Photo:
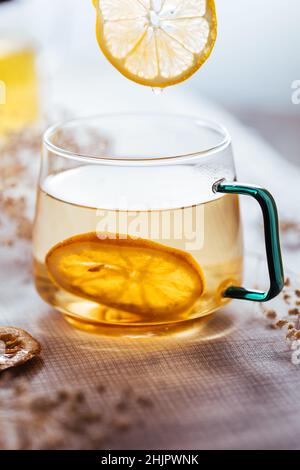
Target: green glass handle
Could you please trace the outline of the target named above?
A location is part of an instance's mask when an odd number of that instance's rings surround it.
[[[280,244],[279,231],[278,214],[276,204],[271,194],[265,189],[259,187],[232,182],[228,183],[224,180],[215,183],[213,190],[216,192],[230,194],[237,194],[250,196],[256,199],[260,205],[263,214],[264,224],[265,242],[270,283],[270,287],[267,292],[248,290],[242,287],[232,286],[225,291],[224,296],[229,298],[247,300],[259,302],[266,302],[277,296],[282,291],[284,284],[284,276]]]

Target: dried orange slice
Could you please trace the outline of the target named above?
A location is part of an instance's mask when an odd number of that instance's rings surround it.
[[[169,312],[179,313],[190,309],[201,295],[204,289],[204,276],[200,267],[191,255],[180,250],[170,248],[158,243],[142,239],[122,238],[118,235],[114,238],[99,238],[94,232],[73,237],[53,247],[46,257],[46,264],[52,278],[57,285],[70,293],[112,308],[145,315],[163,315]]]
[[[97,13],[97,38],[101,49],[106,57],[118,71],[128,78],[140,84],[161,88],[184,81],[197,71],[208,58],[215,44],[217,33],[217,24],[214,0],[93,0]]]
[[[28,333],[21,329],[13,327],[0,327],[0,371],[2,371],[12,367],[20,365],[30,360],[41,352],[41,348],[40,343]]]

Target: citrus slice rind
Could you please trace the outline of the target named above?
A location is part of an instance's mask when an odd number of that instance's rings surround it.
[[[50,275],[55,284],[70,293],[89,300],[109,307],[142,315],[166,315],[170,313],[181,313],[191,309],[202,294],[204,289],[204,276],[200,267],[191,255],[183,251],[167,247],[161,244],[143,239],[123,238],[118,235],[114,238],[99,238],[94,232],[70,238],[52,248],[46,256],[46,264]]]
[[[99,46],[106,57],[116,69],[129,79],[140,84],[159,88],[163,88],[184,81],[196,72],[209,57],[215,44],[217,33],[217,24],[214,0],[93,0],[97,13],[97,24],[96,29]]]

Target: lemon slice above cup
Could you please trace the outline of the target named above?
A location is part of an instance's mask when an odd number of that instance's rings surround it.
[[[121,238],[117,234],[114,239],[104,238],[98,238],[96,233],[89,233],[70,238],[52,248],[46,256],[46,264],[50,275],[55,284],[72,294],[109,307],[142,315],[152,315],[156,317],[184,312],[192,308],[195,303],[203,293],[205,284],[204,275],[201,268],[190,254],[149,240],[129,238]]]
[[[214,46],[217,34],[217,25],[214,0],[93,0],[97,13],[97,36],[100,47],[106,57],[118,71],[128,78],[140,84],[156,88],[162,88],[182,82],[195,73],[208,58]]]

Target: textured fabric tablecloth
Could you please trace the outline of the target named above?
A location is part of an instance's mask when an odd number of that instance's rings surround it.
[[[259,449],[300,448],[300,367],[291,363],[291,352],[282,331],[271,328],[257,306],[250,303],[234,302],[205,322],[195,322],[189,335],[178,334],[171,337],[123,338],[95,336],[71,328],[60,315],[40,300],[33,287],[30,272],[30,240],[18,237],[12,247],[0,246],[0,325],[14,325],[27,330],[42,342],[43,350],[40,358],[18,370],[17,375],[27,377],[33,391],[51,393],[65,386],[82,390],[88,394],[90,406],[94,409],[104,408],[109,411],[122,396],[132,393],[137,399],[131,403],[130,410],[122,410],[133,420],[126,432],[112,433],[104,446],[108,448],[199,449],[255,448]],[[268,186],[277,198],[282,218],[288,220],[299,218],[299,194],[297,188],[300,172],[278,156],[270,147],[251,131],[244,128],[224,111],[184,91],[169,90],[163,98],[140,98],[150,92],[140,88],[131,88],[125,98],[113,97],[113,86],[108,89],[110,96],[99,95],[93,106],[99,110],[132,109],[131,101],[135,102],[135,109],[157,109],[195,114],[221,121],[227,125],[232,133],[239,180]],[[252,201],[243,201],[248,284],[259,284],[264,276],[264,253],[260,212]],[[16,188],[7,190],[6,196],[25,196],[27,215],[32,216],[35,180],[37,172],[37,155],[24,155],[27,167]],[[95,110],[87,99],[74,98],[75,90],[66,89],[61,82],[56,91],[56,99],[74,112],[84,109],[87,114]],[[285,261],[294,283],[300,259],[298,249],[285,248]],[[17,220],[10,214],[1,214],[0,240],[13,236]],[[105,394],[95,393],[95,386],[105,386]],[[79,432],[75,446],[80,449],[82,440]]]

